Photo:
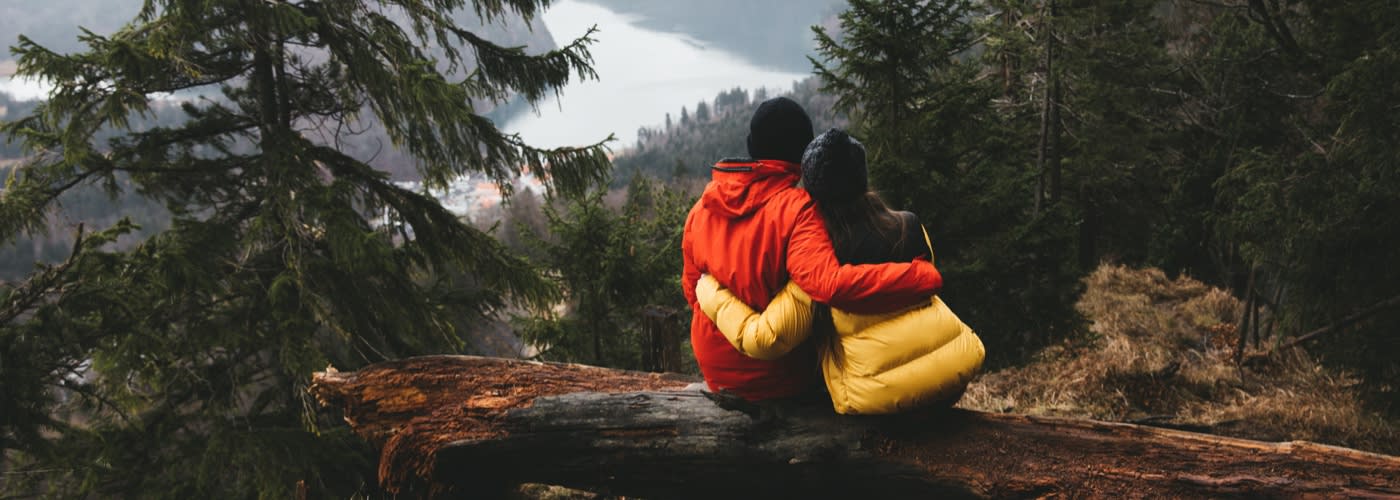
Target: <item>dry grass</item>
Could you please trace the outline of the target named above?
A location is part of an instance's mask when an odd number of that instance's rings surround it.
[[[1323,367],[1298,349],[1239,368],[1234,361],[1235,327],[1243,308],[1240,302],[1225,292],[1186,277],[1170,281],[1160,270],[1104,265],[1086,278],[1087,288],[1077,307],[1093,324],[1087,337],[1047,348],[1032,364],[983,375],[970,386],[959,406],[977,410],[1082,417],[1119,421],[1138,421],[1247,438],[1276,441],[1299,439],[1396,454],[1400,452],[1400,424],[1363,409],[1355,376]]]

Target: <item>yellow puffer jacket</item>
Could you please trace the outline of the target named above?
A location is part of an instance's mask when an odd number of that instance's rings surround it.
[[[836,412],[843,414],[887,414],[930,405],[950,405],[956,401],[981,365],[985,355],[984,346],[976,334],[953,313],[939,297],[933,296],[927,304],[888,314],[863,315],[831,310],[835,336],[818,340],[823,375]],[[758,313],[719,284],[714,278],[706,275],[697,284],[697,303],[737,350],[757,359],[773,359],[783,356],[807,339],[813,329],[812,300],[796,285],[789,283],[773,300],[765,311]]]

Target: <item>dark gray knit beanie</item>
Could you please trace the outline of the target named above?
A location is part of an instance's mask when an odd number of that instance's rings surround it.
[[[841,129],[832,128],[816,137],[806,149],[802,159],[802,181],[805,188],[813,198],[820,202],[834,202],[847,201],[865,194],[868,189],[867,169],[864,146]]]
[[[755,112],[751,120],[747,144],[749,156],[754,159],[774,159],[796,163],[801,161],[804,149],[813,138],[813,127],[810,118],[799,104],[787,97],[776,97],[763,102]]]

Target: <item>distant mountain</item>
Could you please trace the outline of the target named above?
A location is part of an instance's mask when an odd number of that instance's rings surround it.
[[[141,8],[144,0],[19,0],[0,3],[0,47],[8,47],[16,44],[19,35],[23,34],[36,42],[57,52],[68,53],[79,51],[86,47],[78,39],[82,27],[100,35],[108,35],[116,31],[136,16]],[[0,60],[12,58],[7,50],[0,51]]]
[[[661,124],[645,128],[638,141],[618,153],[614,159],[614,187],[624,186],[634,175],[645,174],[656,178],[677,181],[692,179],[708,179],[709,167],[724,157],[743,157],[747,155],[746,140],[749,120],[761,102],[779,94],[735,88],[721,92],[712,100],[690,104],[681,109],[662,117]],[[801,104],[812,118],[816,134],[829,128],[847,126],[847,118],[833,110],[835,98],[819,91],[820,83],[816,76],[794,83],[792,90],[782,94]]]
[[[741,56],[758,65],[789,71],[807,72],[813,69],[805,57],[814,54],[813,36],[810,30],[811,25],[834,26],[834,20],[847,3],[843,0],[646,0],[580,0],[610,9],[618,13],[639,16],[639,25],[653,30],[685,34],[703,43]]]

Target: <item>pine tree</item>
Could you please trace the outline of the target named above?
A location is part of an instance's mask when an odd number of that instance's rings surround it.
[[[1180,88],[1178,65],[1169,59],[1161,20],[1152,12],[1157,0],[1134,0],[1111,2],[1046,1],[1033,12],[1035,45],[1021,55],[1024,67],[1034,67],[1033,80],[1020,86],[1022,102],[1032,103],[1038,115],[1036,155],[1037,171],[1036,207],[1046,207],[1063,202],[1070,206],[1058,207],[1078,221],[1075,247],[1079,268],[1093,268],[1105,253],[1136,262],[1144,259],[1153,236],[1150,232],[1165,215],[1159,205],[1169,179],[1162,175],[1171,167],[1172,155],[1165,154],[1179,129],[1174,121],[1180,110],[1176,90]]]
[[[413,157],[427,186],[440,187],[467,173],[482,172],[508,190],[515,175],[528,171],[563,194],[581,193],[603,179],[609,165],[603,145],[545,150],[534,148],[474,112],[473,99],[500,100],[516,93],[533,102],[575,78],[592,78],[589,33],[560,49],[537,56],[493,44],[451,21],[452,12],[469,9],[487,21],[517,14],[531,19],[550,3],[546,0],[331,0],[318,2],[149,0],[132,23],[111,36],[84,35],[87,51],[60,55],[22,36],[15,48],[21,75],[48,79],[58,88],[34,113],[4,125],[3,132],[23,141],[31,159],[13,174],[0,198],[0,236],[6,241],[43,229],[57,197],[76,186],[99,184],[115,194],[127,189],[163,204],[174,215],[171,227],[126,252],[103,246],[134,227],[126,222],[79,235],[67,261],[40,267],[23,282],[0,285],[0,450],[8,460],[4,488],[21,495],[42,491],[60,497],[289,497],[299,483],[316,496],[344,497],[375,483],[365,448],[338,427],[322,428],[304,391],[309,373],[330,364],[344,369],[394,357],[458,350],[464,342],[451,319],[463,311],[485,312],[508,300],[543,306],[557,296],[549,281],[486,234],[466,225],[428,196],[396,186],[364,161],[335,149],[337,135],[376,120],[398,148]],[[153,100],[173,94],[184,98],[185,123],[133,131],[132,118],[150,114]],[[106,127],[122,133],[104,143],[95,134]]]
[[[963,0],[877,2],[868,0],[853,0],[841,17],[842,39],[838,42],[821,29],[814,27],[819,51],[825,62],[812,60],[824,90],[837,96],[836,109],[850,113],[856,134],[866,143],[870,157],[872,182],[882,187],[899,185],[913,177],[927,177],[928,181],[887,192],[888,200],[898,206],[919,206],[937,214],[947,210],[940,198],[963,158],[976,151],[964,151],[957,135],[976,130],[970,126],[980,105],[985,105],[989,96],[972,81],[978,71],[975,65],[958,63],[957,57],[974,45],[976,33],[966,19],[974,10],[971,1]]]
[[[668,189],[644,175],[634,175],[625,189],[626,199],[613,207],[603,189],[559,207],[546,207],[549,235],[535,235],[536,245],[547,255],[544,259],[566,293],[567,311],[555,317],[522,318],[519,322],[524,339],[543,348],[541,358],[558,361],[585,362],[595,365],[645,370],[643,352],[649,348],[641,328],[648,312],[657,309],[676,311],[685,309],[682,295],[676,293],[680,272],[678,254],[685,216],[693,202],[676,190]],[[684,334],[680,315],[672,315],[673,338]]]
[[[837,95],[837,107],[850,113],[855,135],[866,143],[871,183],[894,209],[914,211],[929,229],[947,285],[944,297],[973,328],[986,331],[990,364],[1005,364],[1045,343],[1072,333],[1079,322],[1072,306],[1077,290],[1078,272],[1072,260],[1072,233],[1067,214],[1059,210],[1033,215],[1035,142],[1018,131],[1019,113],[999,113],[994,100],[1005,91],[1000,80],[983,77],[973,50],[981,37],[981,7],[968,0],[896,1],[851,0],[841,19],[842,39],[838,40],[815,27],[821,60],[812,60],[825,89]]]
[[[1400,140],[1399,91],[1392,76],[1400,72],[1400,5],[1383,1],[1341,2],[1299,0],[1284,2],[1250,2],[1247,9],[1228,10],[1205,7],[1215,22],[1208,25],[1214,42],[1200,49],[1186,67],[1199,78],[1200,107],[1211,110],[1201,121],[1201,138],[1187,159],[1217,171],[1213,228],[1232,252],[1237,277],[1257,274],[1260,285],[1237,287],[1252,305],[1269,304],[1279,320],[1279,334],[1296,335],[1331,325],[1337,326],[1332,337],[1317,343],[1329,358],[1360,369],[1380,406],[1400,415],[1400,402],[1394,392],[1400,373],[1393,354],[1400,345],[1394,333],[1400,322],[1400,308],[1394,304],[1400,271],[1386,264],[1400,257],[1400,179],[1395,147]],[[1357,313],[1366,314],[1338,326],[1339,320]]]

